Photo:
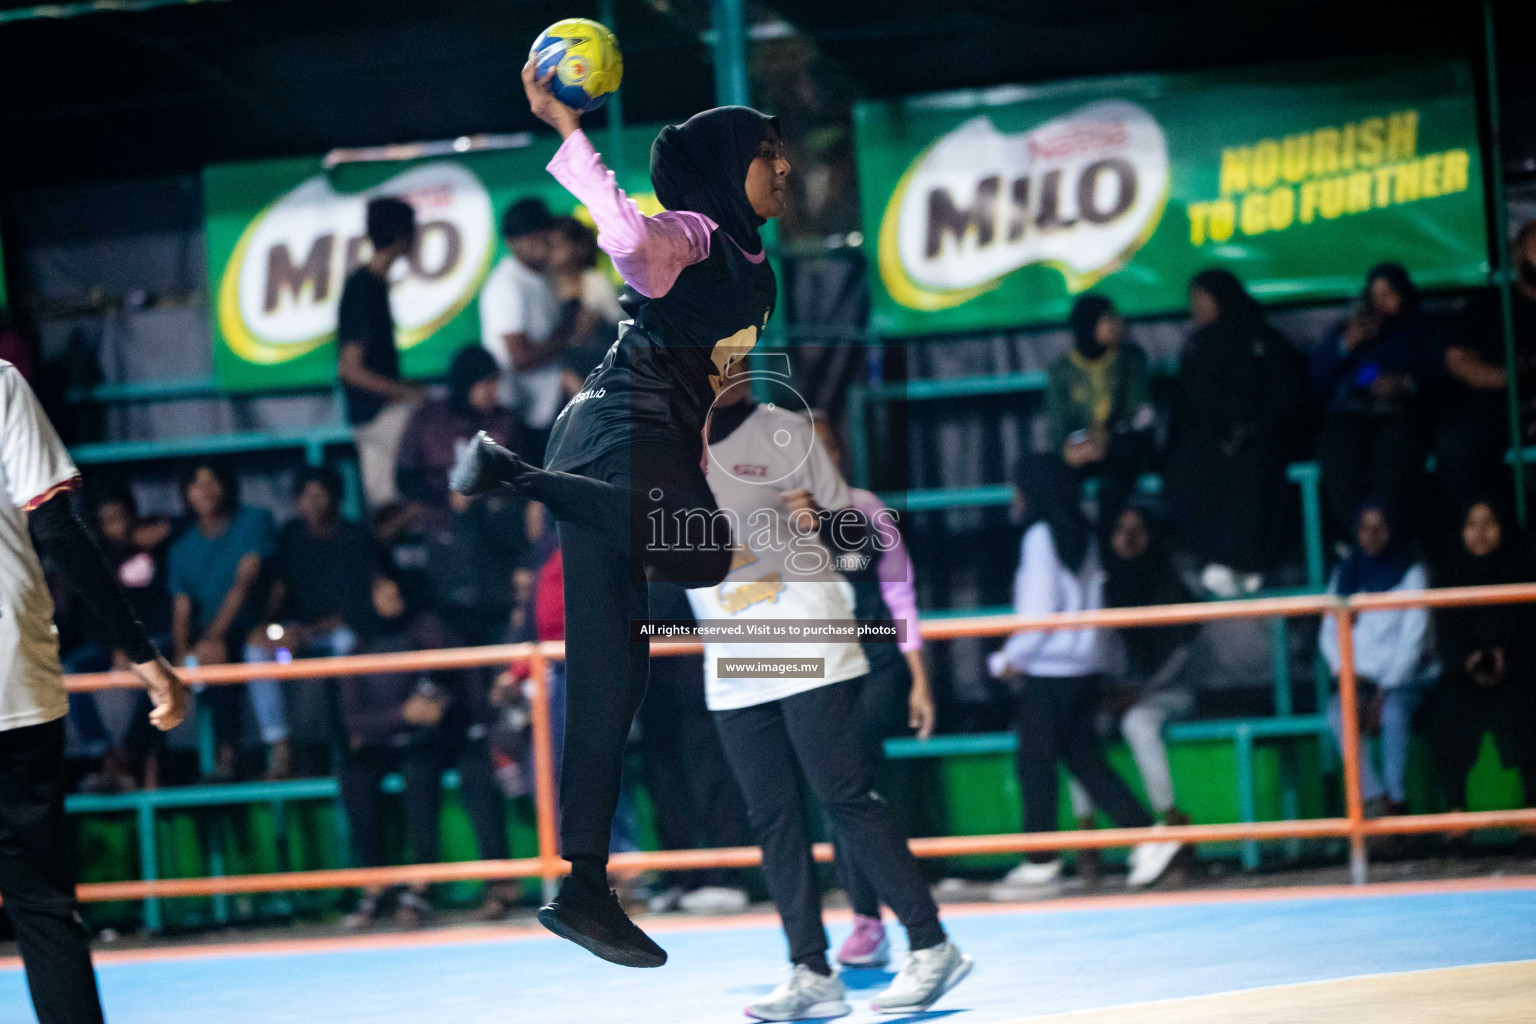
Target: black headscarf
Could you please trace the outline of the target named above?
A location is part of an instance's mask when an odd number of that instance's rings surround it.
[[[1115,308],[1111,301],[1101,296],[1090,294],[1081,297],[1076,301],[1070,313],[1069,322],[1073,335],[1073,346],[1085,359],[1096,360],[1108,350],[1097,338],[1097,326],[1105,316],[1114,314]]]
[[[453,411],[461,415],[476,418],[481,414],[469,404],[469,392],[475,385],[488,378],[496,378],[499,374],[499,368],[493,356],[481,346],[473,345],[460,350],[451,363],[448,380],[449,393],[448,402]]]
[[[1387,318],[1383,328],[1384,333],[1395,323],[1408,320],[1416,316],[1420,308],[1420,295],[1406,268],[1399,263],[1380,263],[1371,269],[1367,276],[1363,302],[1369,308],[1375,309],[1370,294],[1371,285],[1378,279],[1385,281],[1401,298],[1401,310],[1393,317]]]
[[[1498,499],[1485,495],[1478,495],[1465,501],[1456,520],[1448,554],[1435,582],[1441,587],[1484,586],[1520,582],[1529,582],[1536,578],[1536,568],[1514,514]],[[1469,514],[1479,505],[1485,505],[1491,510],[1501,529],[1501,543],[1497,549],[1482,556],[1475,556],[1467,550],[1462,539],[1462,531]],[[1488,614],[1494,609],[1509,607],[1519,609],[1519,605],[1464,609],[1475,614]]]
[[[1213,268],[1198,273],[1191,281],[1191,287],[1198,288],[1211,296],[1215,301],[1219,311],[1217,322],[1223,325],[1245,326],[1257,323],[1262,320],[1262,308],[1233,273],[1225,269]]]
[[[1029,455],[1020,461],[1017,477],[1017,485],[1024,495],[1024,530],[1043,520],[1050,529],[1058,557],[1074,573],[1080,570],[1086,557],[1091,537],[1091,528],[1081,508],[1081,489],[1076,477],[1059,457],[1048,455]]]
[[[745,192],[746,174],[764,139],[779,133],[777,119],[745,106],[722,106],[696,114],[681,125],[667,126],[659,133],[651,149],[651,179],[658,201],[668,210],[699,212],[714,221],[744,250],[755,255],[763,249],[758,229],[765,221],[754,212]]]
[[[1163,539],[1163,528],[1150,510],[1138,504],[1131,504],[1120,515],[1133,514],[1140,516],[1148,535],[1148,547],[1140,557],[1128,560],[1120,557],[1110,543],[1105,545],[1104,557],[1106,574],[1105,603],[1107,607],[1138,607],[1191,602],[1195,599],[1174,568],[1171,553]]]

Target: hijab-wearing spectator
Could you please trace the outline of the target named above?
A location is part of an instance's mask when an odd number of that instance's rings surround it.
[[[1536,666],[1531,607],[1523,603],[1437,609],[1435,623],[1443,672],[1436,698],[1435,732],[1437,761],[1447,805],[1456,810],[1465,806],[1467,777],[1478,756],[1484,734],[1492,731],[1503,767],[1520,770],[1527,806],[1536,804]],[[1473,498],[1460,520],[1459,535],[1436,578],[1437,587],[1483,586],[1536,581],[1536,563],[1512,516],[1495,501]]]
[[[1018,632],[988,658],[989,674],[1010,684],[1016,694],[1017,766],[1024,803],[1025,832],[1050,832],[1058,829],[1058,762],[1063,762],[1101,809],[1120,827],[1149,827],[1154,820],[1108,763],[1094,723],[1102,688],[1101,634],[1094,628]],[[1032,618],[1062,612],[1094,611],[1102,607],[1104,580],[1093,532],[1081,509],[1078,482],[1061,460],[1049,455],[1027,458],[1020,467],[1018,489],[1022,499],[1025,528],[1014,588],[1014,613]],[[1051,884],[1060,876],[1060,854],[1045,851],[1031,854],[1005,878],[996,895],[1007,899],[1017,888]],[[1150,885],[1168,869],[1180,843],[1141,843],[1132,852],[1130,885]]]
[[[1069,317],[1074,346],[1050,364],[1045,400],[1049,451],[1056,453],[1083,478],[1098,477],[1100,523],[1109,524],[1133,492],[1139,475],[1147,468],[1153,445],[1154,416],[1145,352],[1126,338],[1124,322],[1108,299],[1093,294],[1078,298]]]
[[[1510,476],[1502,458],[1512,442],[1506,389],[1509,385],[1501,304],[1496,290],[1490,288],[1473,297],[1455,324],[1445,352],[1447,387],[1445,406],[1435,437],[1436,471],[1453,506],[1459,508],[1475,494],[1507,486]],[[1536,223],[1536,219],[1522,224],[1511,247],[1516,276],[1509,296],[1515,351],[1517,392],[1521,403],[1521,442],[1528,445],[1536,436],[1536,324]]]
[[[1361,780],[1368,813],[1372,816],[1406,813],[1405,779],[1413,714],[1432,688],[1439,673],[1430,611],[1417,607],[1397,610],[1364,611],[1354,623],[1354,654],[1361,734],[1381,734],[1381,771],[1372,763],[1362,739]],[[1368,500],[1356,515],[1354,544],[1329,581],[1329,593],[1340,595],[1424,590],[1428,585],[1428,571],[1403,533],[1389,504]],[[1318,645],[1335,681],[1341,665],[1336,618],[1324,616]],[[1329,704],[1329,721],[1342,750],[1343,722],[1339,697],[1335,695]]]
[[[402,444],[396,474],[400,496],[423,507],[425,528],[430,532],[446,532],[451,528],[452,513],[468,507],[470,501],[449,491],[447,477],[460,450],[478,431],[485,430],[497,443],[519,451],[519,427],[513,414],[501,405],[499,396],[500,370],[494,358],[482,347],[470,346],[458,351],[449,367],[447,397],[422,406],[412,416]]]
[[[1230,271],[1210,269],[1195,276],[1189,288],[1193,329],[1181,358],[1172,413],[1169,454],[1164,477],[1169,512],[1186,546],[1206,564],[1201,583],[1222,597],[1259,589],[1262,574],[1277,565],[1291,539],[1295,503],[1285,469],[1296,450],[1305,394],[1303,363],[1291,345],[1265,322],[1261,308]]]
[[[1162,733],[1167,722],[1187,717],[1195,710],[1196,690],[1185,672],[1198,629],[1194,624],[1127,628],[1119,632],[1125,653],[1125,692],[1117,702],[1121,709],[1120,730],[1133,755],[1155,815],[1168,824],[1188,824],[1188,819],[1177,810],[1172,777]],[[1107,607],[1141,607],[1192,602],[1196,599],[1175,568],[1163,539],[1147,510],[1134,504],[1123,510],[1112,525],[1106,557],[1105,603]],[[1073,795],[1078,819],[1088,817],[1093,805],[1079,802],[1079,787],[1074,784]]]
[[[1431,426],[1429,402],[1444,374],[1445,359],[1442,337],[1421,310],[1418,291],[1403,266],[1386,262],[1371,270],[1359,305],[1312,353],[1310,374],[1312,386],[1324,409],[1317,445],[1325,503],[1336,529],[1345,536],[1352,530],[1354,513],[1369,496],[1377,496],[1400,509],[1409,508],[1424,467]]]

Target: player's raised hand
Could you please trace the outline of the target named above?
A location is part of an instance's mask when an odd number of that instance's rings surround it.
[[[134,664],[131,669],[144,683],[153,706],[149,714],[150,721],[158,730],[167,731],[176,727],[185,717],[188,701],[188,692],[185,684],[176,672],[163,658],[158,657],[149,662]]]
[[[542,79],[536,76],[535,60],[531,57],[523,67],[521,76],[532,113],[540,120],[556,129],[564,139],[580,128],[580,114],[555,98],[546,87],[556,73],[552,67]]]

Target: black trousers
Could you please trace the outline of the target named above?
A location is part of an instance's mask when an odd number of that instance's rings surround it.
[[[460,777],[460,796],[475,833],[481,859],[503,859],[509,856],[505,804],[495,779],[486,740],[462,743],[455,758],[445,758],[443,744],[427,741],[400,748],[371,746],[348,751],[340,775],[341,794],[350,829],[353,861],[357,866],[374,867],[386,864],[384,833],[384,796],[380,789],[383,778],[394,769],[402,774],[406,827],[414,863],[433,863],[440,860],[440,814],[442,798],[441,774],[446,760],[455,761]]]
[[[1050,832],[1058,829],[1058,761],[1062,761],[1093,798],[1094,804],[1121,827],[1146,827],[1155,823],[1120,776],[1110,766],[1095,727],[1095,715],[1100,702],[1101,682],[1097,675],[1080,677],[1027,677],[1021,682],[1017,698],[1015,727],[1019,740],[1016,763],[1024,804],[1024,828],[1026,832]],[[1044,851],[1027,855],[1037,863],[1055,859],[1056,853]]]
[[[1353,540],[1355,514],[1363,502],[1372,498],[1384,500],[1411,514],[1411,499],[1423,475],[1428,443],[1421,410],[1410,410],[1387,414],[1332,413],[1326,416],[1318,433],[1317,456],[1322,475],[1322,490],[1334,530],[1341,536]]]
[[[812,839],[797,778],[802,771],[814,795],[832,821],[840,843],[839,854],[867,876],[907,930],[911,949],[929,948],[944,941],[944,933],[925,878],[884,798],[874,790],[870,766],[860,744],[849,741],[849,723],[857,721],[859,690],[855,681],[827,685],[779,700],[740,709],[714,712],[726,753],[747,803],[750,822],[762,852],[767,884],[787,935],[791,962],[802,963],[824,956],[829,944],[821,919],[820,888],[812,853]]]
[[[566,625],[567,702],[561,777],[561,856],[607,860],[611,824],[620,792],[625,743],[635,715],[646,693],[649,669],[649,642],[630,640],[630,620],[648,617],[648,574],[689,586],[717,585],[730,569],[732,537],[718,510],[696,457],[680,446],[636,443],[574,473],[536,471],[525,489],[528,496],[546,504],[558,521],[563,562]]]
[[[716,724],[703,699],[703,658],[696,656],[661,657],[652,665],[649,688],[640,710],[642,737],[641,750],[648,791],[653,804],[658,841],[663,849],[750,846],[751,835],[743,799],[727,764]],[[743,883],[738,869],[670,873],[668,883],[692,889],[702,885],[739,886]]]
[[[894,657],[879,657],[871,660],[871,670],[859,683],[858,720],[860,741],[874,776],[876,790],[884,791],[888,767],[883,751],[884,740],[889,737],[908,734],[908,703],[911,687],[911,674],[905,658],[897,652]],[[855,913],[867,917],[879,917],[880,900],[877,887],[871,878],[843,853],[843,844],[834,825],[829,830],[836,849],[836,864],[844,890]]]
[[[64,720],[0,732],[0,896],[14,927],[34,1008],[39,1024],[96,1024],[103,1019],[89,948],[90,935],[78,912],[75,892],[77,851],[64,809]]]

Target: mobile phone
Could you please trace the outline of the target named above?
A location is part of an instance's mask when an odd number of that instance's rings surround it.
[[[1068,444],[1075,445],[1086,443],[1091,439],[1091,431],[1085,428],[1071,432],[1068,436],[1067,440]]]

